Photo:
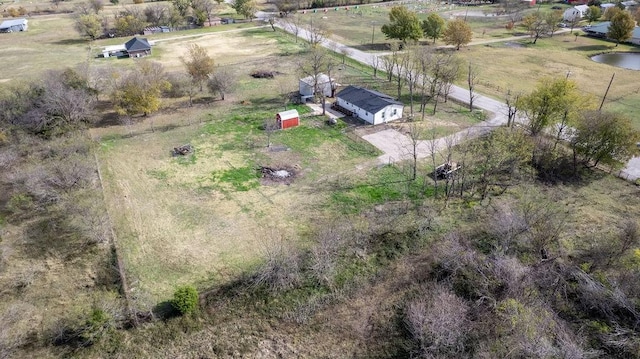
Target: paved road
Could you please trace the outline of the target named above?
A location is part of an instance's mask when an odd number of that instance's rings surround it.
[[[429,157],[433,151],[441,152],[449,145],[455,145],[463,141],[486,133],[497,127],[502,126],[507,122],[507,111],[505,103],[479,94],[474,93],[474,107],[478,108],[491,113],[493,117],[469,128],[449,136],[431,141],[420,141],[416,149],[419,158]],[[412,151],[411,140],[406,136],[394,130],[385,130],[375,134],[366,135],[362,137],[384,152],[378,159],[379,163],[384,164],[408,159]],[[372,66],[374,58],[381,55],[364,52],[329,39],[325,39],[321,45],[334,51],[345,50],[349,57],[357,61]],[[640,157],[633,157],[620,173],[620,177],[633,181],[640,178]],[[469,90],[453,85],[449,97],[468,104],[470,99]],[[300,27],[298,35],[305,40],[310,38],[309,31]],[[277,21],[275,25],[291,33],[291,29]],[[566,29],[562,29],[558,32],[569,31]],[[496,41],[509,41],[502,39]]]

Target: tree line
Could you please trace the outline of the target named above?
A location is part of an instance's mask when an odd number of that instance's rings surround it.
[[[193,24],[201,27],[207,23],[212,25],[212,20],[217,12],[224,6],[222,0],[173,0],[168,3],[158,3],[150,4],[144,7],[135,6],[126,6],[112,17],[101,13],[104,8],[103,0],[91,0],[86,2],[82,2],[74,7],[75,28],[81,36],[91,40],[107,36],[128,36],[142,33],[145,28],[151,26],[155,27],[164,26],[175,29],[188,24]],[[230,5],[239,14],[248,19],[252,19],[257,9],[257,3],[253,0],[234,0]],[[133,4],[142,4],[141,0]]]

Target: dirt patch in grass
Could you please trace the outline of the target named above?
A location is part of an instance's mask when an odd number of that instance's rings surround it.
[[[296,165],[276,165],[274,166],[259,166],[258,170],[261,176],[261,183],[264,185],[274,185],[281,184],[290,185],[299,175],[300,171],[300,167]]]
[[[276,39],[270,38],[261,38],[259,42],[255,37],[246,36],[241,33],[217,33],[205,34],[196,38],[189,38],[182,40],[176,40],[159,42],[157,46],[163,50],[162,56],[158,59],[169,69],[177,69],[183,67],[181,57],[187,56],[190,44],[196,44],[206,49],[217,65],[222,66],[232,64],[247,63],[279,53]]]

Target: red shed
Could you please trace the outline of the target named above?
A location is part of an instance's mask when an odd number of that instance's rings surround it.
[[[299,125],[299,115],[297,110],[293,109],[294,110],[289,110],[278,113],[276,117],[279,129],[284,129],[292,127],[295,127]]]

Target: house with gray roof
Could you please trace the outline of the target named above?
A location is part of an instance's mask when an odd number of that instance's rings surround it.
[[[146,38],[141,38],[135,37],[128,41],[124,44],[125,50],[129,57],[141,57],[146,56],[151,54],[151,46]]]
[[[348,86],[339,92],[336,96],[336,105],[341,109],[348,111],[354,116],[374,125],[385,123],[402,118],[404,105],[390,96],[379,92],[355,86]]]
[[[610,23],[611,22],[607,21],[596,25],[590,26],[583,28],[583,30],[586,34],[590,36],[603,38],[607,38],[607,34]],[[626,41],[636,45],[640,45],[640,27],[636,26],[632,33],[632,38]]]
[[[0,25],[0,32],[7,33],[16,32],[27,31],[28,27],[28,22],[26,19],[22,18],[23,19],[15,19],[7,20],[3,21]]]

